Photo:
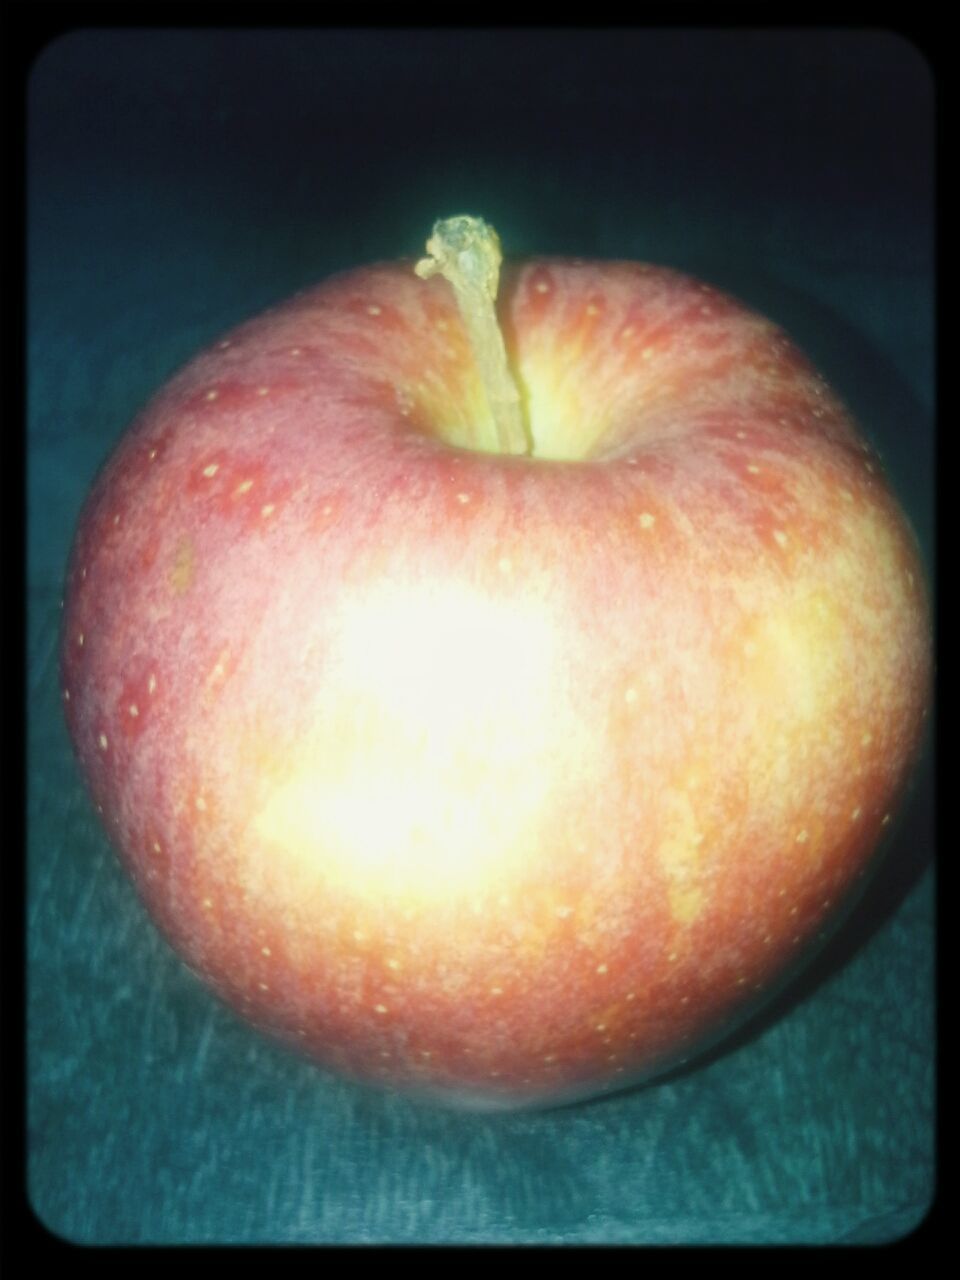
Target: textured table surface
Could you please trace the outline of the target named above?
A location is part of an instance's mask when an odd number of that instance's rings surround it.
[[[511,251],[646,258],[693,271],[733,291],[790,329],[860,415],[885,458],[932,568],[932,83],[919,54],[891,35],[656,32],[89,32],[72,33],[47,49],[30,76],[28,326],[28,1199],[44,1227],[70,1241],[108,1243],[808,1243],[894,1240],[925,1215],[934,1189],[934,1077],[932,749],[893,839],[887,864],[849,926],[804,980],[719,1053],[656,1086],[564,1110],[497,1117],[452,1114],[338,1081],[258,1037],[205,991],[159,939],[116,863],[80,783],[60,715],[56,644],[64,563],[81,502],[95,472],[140,404],[196,348],[233,323],[340,267],[417,252],[435,215],[469,209],[491,218]]]

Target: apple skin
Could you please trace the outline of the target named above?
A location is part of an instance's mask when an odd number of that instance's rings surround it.
[[[99,476],[81,517],[68,571],[62,657],[64,708],[81,769],[106,826],[153,918],[184,961],[243,1016],[335,1071],[458,1106],[502,1108],[565,1102],[650,1079],[716,1041],[783,985],[841,917],[875,858],[918,749],[930,686],[930,612],[915,540],[871,450],[838,398],[780,330],[706,284],[646,264],[547,259],[505,266],[499,310],[541,456],[507,457],[466,447],[485,404],[448,285],[416,278],[409,262],[380,265],[337,276],[234,330],[177,373],[136,420]]]

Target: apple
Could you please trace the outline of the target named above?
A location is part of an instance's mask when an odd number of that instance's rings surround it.
[[[142,411],[99,476],[82,513],[68,570],[62,657],[64,711],[82,772],[114,843],[158,927],[190,967],[243,1016],[332,1070],[457,1106],[503,1108],[564,1102],[651,1079],[719,1039],[783,984],[845,911],[876,857],[917,753],[931,682],[930,608],[915,539],[872,450],[837,396],[779,328],[704,282],[647,263],[546,258],[503,266],[495,233],[478,219],[439,222],[424,261],[375,265],[336,276],[235,329],[194,358]]]

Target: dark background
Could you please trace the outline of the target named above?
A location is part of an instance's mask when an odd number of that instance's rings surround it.
[[[689,270],[736,293],[791,331],[853,407],[885,459],[933,570],[933,75],[916,47],[884,30],[199,30],[77,29],[47,46],[28,74],[27,92],[28,546],[28,1197],[42,1224],[71,1241],[107,1243],[645,1243],[882,1241],[902,1236],[923,1218],[934,1191],[932,750],[891,842],[889,859],[847,929],[772,1010],[708,1060],[650,1088],[563,1110],[498,1117],[451,1114],[337,1081],[257,1036],[203,990],[160,941],[115,862],[78,779],[60,716],[55,648],[65,559],[80,505],[94,474],[137,409],[181,362],[222,330],[335,269],[419,252],[435,217],[478,212],[498,227],[507,252],[651,259]]]

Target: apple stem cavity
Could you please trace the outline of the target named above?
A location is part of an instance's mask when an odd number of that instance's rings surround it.
[[[417,262],[413,270],[421,279],[441,274],[452,286],[490,409],[493,432],[488,441],[492,451],[503,454],[528,455],[531,451],[531,439],[524,417],[520,393],[509,368],[503,336],[496,317],[495,306],[502,255],[500,240],[494,228],[482,219],[469,215],[459,215],[437,221],[426,244],[427,257]]]

